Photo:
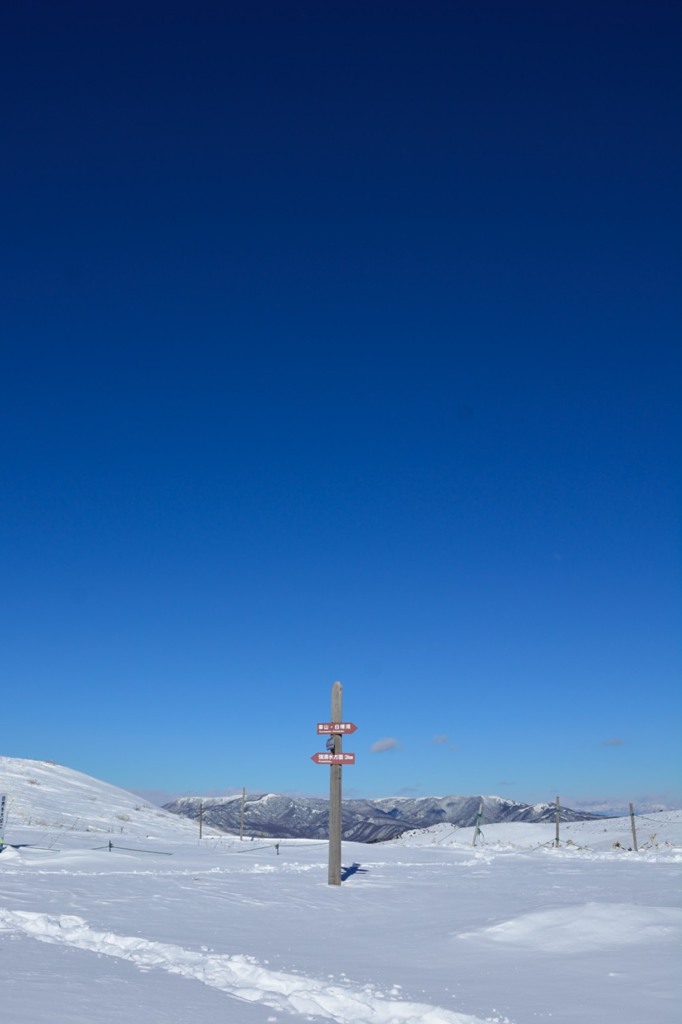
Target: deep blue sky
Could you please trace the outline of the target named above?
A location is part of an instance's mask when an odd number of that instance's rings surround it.
[[[344,773],[348,794],[500,793],[520,799],[680,798],[680,304],[680,15],[676,3],[404,2],[33,3],[6,12],[1,46],[2,140],[1,576],[0,659],[5,754],[55,760],[127,787],[212,793],[231,787],[324,793],[329,773],[311,762],[334,678],[342,680],[358,763]]]

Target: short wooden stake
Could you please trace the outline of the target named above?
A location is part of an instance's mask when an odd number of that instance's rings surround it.
[[[560,844],[560,800],[559,796],[556,797],[555,814],[555,847],[558,848]]]
[[[4,834],[6,817],[7,803],[7,798],[5,794],[0,794],[0,851],[4,850]]]
[[[475,847],[477,844],[477,838],[481,831],[479,827],[483,812],[483,801],[481,800],[478,811],[476,821],[473,839],[473,846]]]
[[[633,839],[633,848],[635,852],[638,852],[638,848],[636,830],[633,804],[631,801],[629,804],[629,808],[631,823],[631,827]]]

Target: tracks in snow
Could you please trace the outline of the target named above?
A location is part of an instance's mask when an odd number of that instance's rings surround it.
[[[0,931],[18,932],[48,943],[56,943],[130,961],[142,969],[156,968],[191,979],[220,990],[230,996],[293,1014],[313,1015],[340,1024],[484,1024],[481,1018],[454,1012],[431,1005],[391,998],[368,987],[359,989],[325,983],[313,978],[272,970],[247,955],[224,955],[186,949],[178,945],[153,941],[137,936],[127,936],[92,929],[82,917],[0,909]]]

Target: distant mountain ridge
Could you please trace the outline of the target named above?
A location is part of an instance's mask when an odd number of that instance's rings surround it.
[[[457,828],[475,825],[481,801],[484,807],[481,823],[514,822],[545,822],[554,820],[556,805],[548,803],[531,805],[496,796],[446,796],[442,797],[394,797],[375,799],[346,799],[342,807],[342,832],[344,840],[368,843],[379,842],[395,838],[404,832],[446,822]],[[246,795],[244,807],[244,832],[250,836],[274,838],[328,838],[329,808],[327,799],[311,797],[294,797],[270,793]],[[243,797],[235,795],[224,797],[181,797],[164,805],[165,810],[198,821],[201,804],[204,824],[224,831],[239,834]],[[561,807],[561,821],[593,820],[603,815]]]

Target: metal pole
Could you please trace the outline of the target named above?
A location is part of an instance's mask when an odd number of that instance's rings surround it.
[[[341,885],[341,813],[342,791],[342,768],[340,764],[331,764],[330,769],[329,832],[329,855],[328,884],[333,885]],[[342,722],[342,698],[343,688],[341,683],[337,681],[333,684],[331,696],[331,723]],[[342,735],[334,735],[334,744],[333,753],[338,754],[342,752]]]
[[[560,822],[560,800],[559,796],[556,797],[555,816],[555,847],[558,848],[560,844],[559,834]]]
[[[203,829],[203,808],[204,810],[203,800],[200,800],[199,809],[199,839],[202,839]]]
[[[240,816],[240,840],[243,840],[244,830],[244,818],[245,804],[246,790],[243,786],[242,796]]]
[[[638,852],[637,836],[636,833],[635,820],[633,804],[634,803],[630,802],[629,807],[633,840],[633,847],[635,852]]]

